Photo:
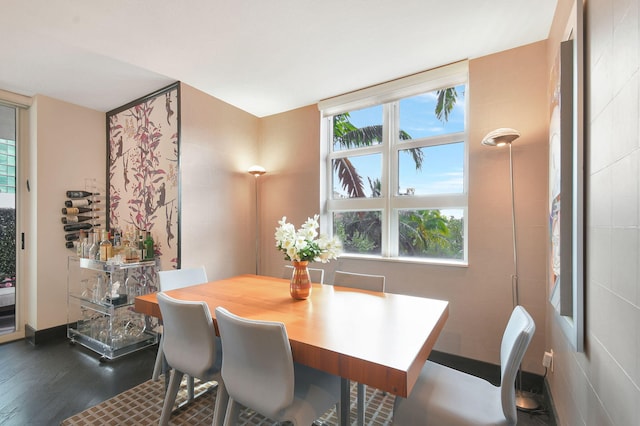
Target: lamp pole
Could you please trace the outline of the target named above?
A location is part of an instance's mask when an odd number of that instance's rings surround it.
[[[259,253],[260,231],[258,216],[259,212],[258,199],[258,178],[266,173],[266,171],[264,167],[257,165],[253,165],[248,169],[248,173],[254,176],[255,202],[255,230],[256,234],[255,241],[255,274],[258,275],[259,271]]]
[[[512,142],[508,143],[509,148],[510,178],[511,200],[512,226],[513,257],[514,272],[512,278],[512,295],[513,309],[519,304],[519,296],[518,269],[516,225],[515,204],[514,182],[512,150]]]
[[[501,128],[493,131],[486,135],[482,142],[483,145],[493,147],[500,147],[508,144],[509,152],[509,170],[511,201],[512,237],[513,255],[513,274],[511,278],[513,309],[519,304],[519,293],[517,247],[516,220],[515,207],[515,199],[513,165],[512,148],[512,142],[520,136],[520,133],[516,130],[508,128]],[[530,411],[538,408],[540,406],[530,393],[522,390],[522,370],[520,365],[518,371],[518,385],[516,391],[516,405],[518,409]]]

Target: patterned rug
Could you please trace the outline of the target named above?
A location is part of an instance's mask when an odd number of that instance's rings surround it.
[[[130,425],[141,426],[158,424],[164,397],[164,380],[157,381],[149,380],[112,398],[64,420],[61,426]],[[215,382],[201,383],[196,382],[195,393],[205,392],[193,401],[174,410],[170,422],[173,426],[188,425],[211,425],[213,417],[213,410],[216,392]],[[369,426],[380,425],[390,425],[394,396],[366,386],[365,411],[365,424]],[[240,415],[238,425],[272,425],[277,423],[269,420],[249,409],[245,409]],[[335,408],[324,414],[315,424],[326,426],[338,424]],[[354,425],[356,417],[356,385],[352,383],[351,392],[351,419]],[[176,406],[187,400],[185,382],[184,380],[176,401]]]

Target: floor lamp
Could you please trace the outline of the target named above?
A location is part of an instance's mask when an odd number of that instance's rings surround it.
[[[516,226],[515,205],[514,182],[513,170],[512,143],[521,135],[517,130],[509,128],[500,128],[488,133],[483,139],[481,143],[486,146],[493,147],[499,147],[507,145],[509,149],[509,169],[511,200],[511,211],[513,255],[513,274],[511,278],[512,292],[512,300],[514,309],[519,303],[518,263],[517,252],[517,239]],[[516,392],[516,406],[521,409],[526,410],[532,410],[537,409],[539,405],[531,394],[522,390],[522,371],[520,367],[518,372],[519,382]]]
[[[266,173],[266,171],[264,167],[257,165],[253,165],[248,169],[248,173],[255,177],[255,229],[256,234],[255,243],[255,274],[258,275],[259,269],[259,251],[260,233],[258,217],[259,213],[258,198],[258,178]]]

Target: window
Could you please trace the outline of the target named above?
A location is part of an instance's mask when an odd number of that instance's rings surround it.
[[[0,193],[8,193],[15,194],[16,190],[16,184],[15,180],[16,174],[16,151],[15,140],[0,138]]]
[[[466,247],[467,187],[466,100],[467,62],[431,71],[321,102],[318,107],[322,110],[324,174],[322,179],[324,203],[323,231],[338,236],[342,241],[346,255],[456,263],[467,263]]]

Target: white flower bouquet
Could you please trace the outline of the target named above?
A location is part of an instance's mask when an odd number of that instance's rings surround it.
[[[285,254],[285,260],[294,261],[317,261],[325,263],[332,259],[337,259],[337,257],[342,251],[342,246],[340,241],[336,238],[330,238],[324,235],[319,235],[318,230],[319,226],[318,221],[319,215],[316,214],[313,218],[308,218],[306,222],[296,231],[294,225],[286,222],[286,216],[281,219],[275,233],[276,247]]]

